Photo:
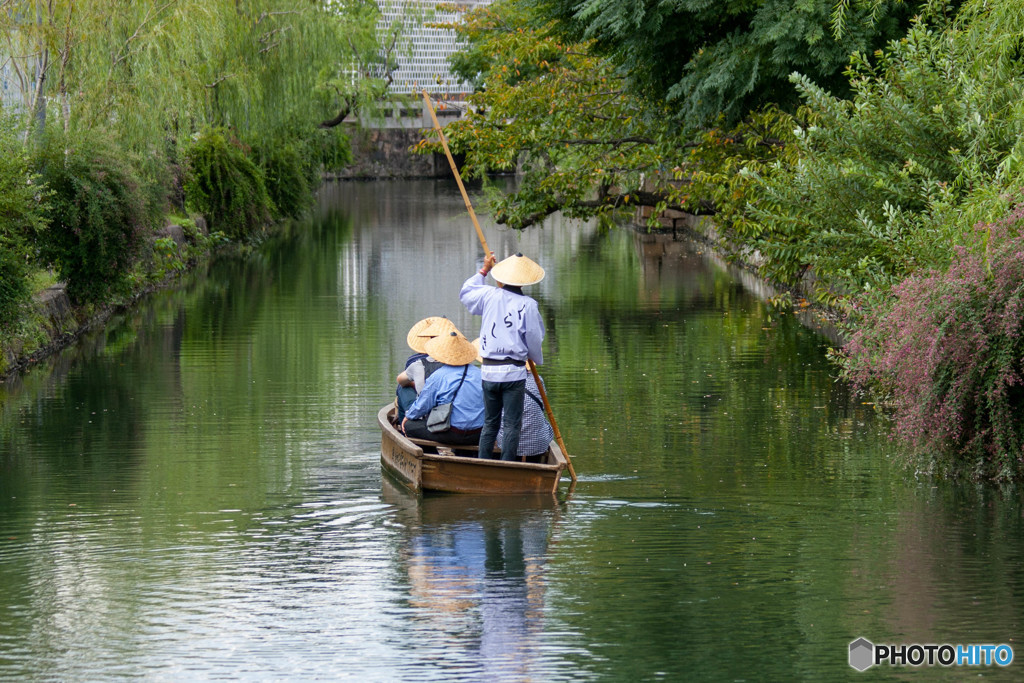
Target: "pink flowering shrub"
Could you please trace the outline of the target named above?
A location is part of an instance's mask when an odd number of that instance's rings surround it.
[[[848,342],[846,375],[856,384],[889,394],[895,411],[896,435],[918,454],[928,454],[937,466],[948,473],[995,480],[1024,479],[1024,273],[1023,206],[1019,206],[999,223],[977,227],[984,246],[975,250],[958,249],[948,269],[912,276],[893,289],[894,297],[875,320],[865,322]]]

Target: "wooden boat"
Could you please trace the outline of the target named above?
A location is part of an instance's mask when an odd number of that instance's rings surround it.
[[[477,458],[478,450],[475,446],[449,446],[432,441],[408,438],[398,430],[392,422],[395,412],[394,404],[389,404],[380,409],[377,418],[382,432],[381,461],[383,470],[412,491],[437,491],[457,493],[498,494],[518,494],[556,491],[562,471],[566,468],[566,459],[555,442],[551,442],[546,453],[539,458],[541,462],[514,462]]]

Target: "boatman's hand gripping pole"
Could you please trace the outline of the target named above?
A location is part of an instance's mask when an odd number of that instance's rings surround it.
[[[484,251],[485,255],[491,253],[458,170],[435,112],[431,99],[424,89],[422,95],[441,143],[462,196]],[[539,389],[547,416],[552,426],[556,441],[565,458],[571,479],[575,483],[577,479],[571,459],[562,438],[545,390],[540,378],[534,362],[528,359],[527,363]]]

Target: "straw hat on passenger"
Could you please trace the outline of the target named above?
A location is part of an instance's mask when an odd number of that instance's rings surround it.
[[[535,262],[521,253],[517,253],[494,265],[489,274],[497,281],[506,285],[523,286],[535,284],[541,281],[545,275],[544,269]]]
[[[448,333],[436,337],[428,341],[426,345],[427,353],[434,358],[448,365],[461,366],[471,363],[477,357],[477,350],[470,341],[457,331],[453,330]]]
[[[410,329],[407,335],[407,343],[410,348],[419,353],[426,353],[424,346],[427,341],[435,335],[424,335],[424,331],[426,330],[437,321],[441,319],[439,316],[431,316],[417,322]]]
[[[452,331],[460,332],[451,320],[444,316],[440,316],[433,319],[433,323],[419,333],[420,336],[430,338],[442,335]]]

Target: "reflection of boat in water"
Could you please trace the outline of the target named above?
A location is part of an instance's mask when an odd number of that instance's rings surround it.
[[[540,457],[540,462],[512,462],[477,458],[477,449],[473,447],[452,447],[432,441],[409,438],[397,430],[392,421],[394,407],[389,404],[378,412],[378,421],[382,431],[381,462],[385,471],[410,489],[417,491],[438,491],[459,493],[512,494],[554,492],[558,485],[561,473],[566,467],[566,459],[555,442],[551,442],[546,453]]]
[[[472,680],[542,680],[546,613],[548,544],[563,505],[552,492],[505,496],[428,493],[417,495],[387,476],[382,481],[382,501],[394,506],[399,541],[393,556],[408,588],[403,603],[410,612],[407,622],[415,632],[415,642],[427,644],[434,658],[443,653],[445,667],[470,675]]]
[[[381,484],[382,501],[396,507],[396,521],[408,526],[439,525],[471,521],[500,520],[550,514],[554,518],[559,517],[559,511],[564,504],[555,492],[541,492],[504,496],[495,496],[488,494],[473,494],[451,495],[447,493],[425,493],[421,496],[413,495],[407,487],[390,477],[384,477]]]

